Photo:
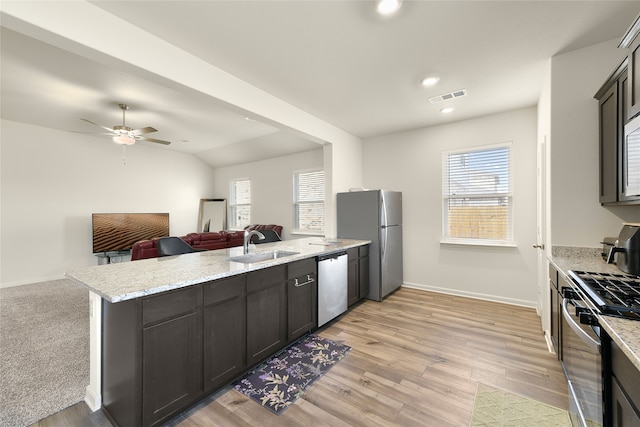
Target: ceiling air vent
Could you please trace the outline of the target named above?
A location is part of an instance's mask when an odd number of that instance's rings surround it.
[[[466,89],[462,89],[451,92],[443,94],[433,97],[429,98],[430,102],[435,104],[436,103],[461,97],[466,96]]]

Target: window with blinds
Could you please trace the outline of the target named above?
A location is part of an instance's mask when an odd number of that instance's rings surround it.
[[[311,171],[294,173],[293,179],[294,193],[294,231],[311,234],[324,234],[324,185],[324,170]]]
[[[513,237],[511,166],[510,143],[463,151],[447,152],[443,153],[443,242],[456,243],[498,245],[513,245]]]
[[[231,181],[230,190],[230,229],[242,229],[251,224],[251,183],[250,179],[237,179]]]

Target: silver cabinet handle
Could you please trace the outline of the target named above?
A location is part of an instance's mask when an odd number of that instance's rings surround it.
[[[299,287],[305,286],[315,282],[315,280],[309,275],[307,275],[307,281],[300,283],[297,277],[295,280],[294,286]]]
[[[544,244],[537,244],[533,245],[533,248],[540,249],[544,250],[544,246],[545,248]]]

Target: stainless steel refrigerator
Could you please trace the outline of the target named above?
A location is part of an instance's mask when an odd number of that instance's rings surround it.
[[[370,286],[367,298],[379,301],[401,286],[403,281],[402,228],[402,192],[379,190],[367,190],[337,194],[337,237],[371,241],[370,252]]]

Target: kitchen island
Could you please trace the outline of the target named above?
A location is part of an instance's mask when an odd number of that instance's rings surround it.
[[[116,425],[142,425],[149,426],[161,424],[200,399],[220,388],[249,368],[316,326],[316,256],[358,251],[368,247],[369,241],[339,239],[305,238],[258,245],[251,254],[277,254],[281,256],[257,262],[236,262],[244,249],[240,247],[77,269],[67,272],[66,277],[90,289],[91,349],[91,369],[86,401],[92,410],[102,407]]]

